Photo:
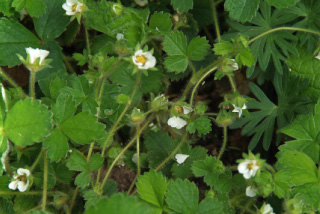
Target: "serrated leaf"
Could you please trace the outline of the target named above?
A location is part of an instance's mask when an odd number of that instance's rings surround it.
[[[16,65],[21,64],[21,62],[17,55],[18,53],[24,57],[28,56],[27,55],[25,49],[27,47],[32,47],[40,45],[40,41],[37,37],[21,24],[15,21],[4,18],[0,18],[0,66],[7,66],[11,67]]]
[[[171,31],[172,27],[172,22],[169,13],[157,12],[158,11],[154,12],[150,18],[149,25],[149,27],[155,30],[159,30],[161,33],[165,33]]]
[[[84,188],[90,184],[91,178],[91,174],[88,172],[81,172],[80,175],[79,173],[75,179],[75,184],[80,187],[83,188]]]
[[[43,147],[48,149],[47,153],[48,157],[51,161],[55,161],[58,162],[61,158],[65,157],[67,153],[69,148],[68,141],[65,135],[58,129],[54,129],[51,133],[45,140],[43,146]]]
[[[266,0],[268,3],[278,8],[283,8],[295,5],[296,3],[300,1],[301,0],[280,0],[282,1],[274,0]]]
[[[64,1],[66,0],[42,0],[40,1],[46,5],[46,9],[43,15],[37,18],[34,18],[34,23],[35,29],[38,35],[41,39],[45,41],[52,40],[61,35],[64,30],[69,23],[69,17],[65,15],[65,9],[64,11],[61,5],[66,2]]]
[[[190,42],[187,49],[187,55],[191,60],[198,61],[203,60],[207,55],[210,48],[210,46],[208,43],[208,42],[205,37],[198,37],[200,36],[193,38]]]
[[[196,119],[196,120],[192,122],[187,126],[187,130],[191,133],[193,133],[195,132],[195,128],[199,133],[203,134],[207,134],[212,130],[211,127],[212,126],[211,121],[207,116],[201,116]]]
[[[66,80],[62,80],[61,78],[57,76],[56,78],[50,81],[49,89],[50,91],[51,98],[55,100],[59,94],[60,89],[66,86],[67,86],[67,82]]]
[[[93,154],[90,159],[90,161],[88,165],[88,167],[91,172],[95,171],[101,168],[103,165],[104,158],[99,154]]]
[[[226,0],[225,5],[225,9],[230,12],[229,15],[232,19],[242,22],[245,22],[251,20],[256,14],[257,10],[259,7],[259,0],[240,0],[242,1],[236,0]]]
[[[98,139],[102,137],[104,133],[105,125],[102,124],[98,122],[96,117],[92,115],[90,115],[86,112],[81,112],[75,116],[68,119],[62,123],[60,127],[63,133],[65,134],[71,139],[76,142],[80,144],[86,144],[91,142],[96,139]]]
[[[185,35],[180,31],[173,31],[164,37],[163,42],[163,48],[167,53],[169,55],[186,55],[187,51],[187,40]]]
[[[231,53],[233,50],[233,44],[230,42],[226,41],[222,41],[219,43],[214,44],[214,46],[213,51],[214,51],[216,55],[225,55]]]
[[[186,57],[187,56],[181,55],[173,55],[175,56],[170,56],[165,58],[164,64],[165,66],[168,70],[168,72],[174,72],[179,73],[183,72],[187,69],[188,65],[188,61]]]
[[[144,175],[138,177],[138,181],[136,185],[137,186],[137,190],[142,199],[161,208],[163,208],[164,204],[164,199],[167,188],[166,179],[162,174],[158,172],[158,173],[153,170],[148,171],[150,172],[144,174]]]
[[[45,136],[49,134],[49,131],[52,127],[52,113],[43,105],[37,100],[34,101],[30,98],[25,99],[25,100],[17,102],[12,108],[9,112],[5,121],[4,130],[8,138],[15,144],[19,146],[24,147],[28,145],[31,145],[35,142],[41,142]]]
[[[223,210],[223,206],[217,199],[211,198],[205,198],[204,201],[203,199],[199,205],[199,206],[197,214],[205,214],[220,213],[224,213]]]
[[[179,11],[181,13],[186,12],[191,9],[193,8],[193,0],[182,0],[184,1],[178,0],[171,0],[171,4],[172,4],[174,9]]]
[[[59,125],[67,119],[73,116],[76,111],[76,106],[71,96],[67,95],[61,94],[57,99],[55,104],[52,105],[53,119],[56,125]]]
[[[85,157],[77,150],[73,150],[70,156],[67,161],[67,166],[70,170],[79,171],[86,171],[87,169],[87,162]]]
[[[26,8],[28,12],[31,17],[38,17],[44,14],[46,10],[46,3],[45,5],[44,0],[26,0]]]
[[[309,184],[305,184],[294,188],[293,191],[293,192],[295,195],[294,199],[298,201],[302,204],[302,208],[308,210],[318,210],[320,207],[320,199],[319,201],[320,195],[320,184],[318,183],[313,183]]]
[[[133,197],[122,194],[117,194],[113,195],[109,198],[100,198],[98,202],[94,205],[96,206],[91,206],[90,208],[86,209],[85,214],[98,214],[105,213],[107,210],[109,213],[126,214],[149,214],[149,210],[147,206],[145,204]]]
[[[187,180],[182,181],[181,179],[177,179],[168,185],[168,190],[166,194],[166,204],[167,202],[169,208],[179,213],[196,213],[196,212],[198,208],[199,194],[198,189],[195,184]]]
[[[16,11],[20,11],[23,10],[26,4],[26,0],[13,0],[12,5],[13,8],[14,6]]]

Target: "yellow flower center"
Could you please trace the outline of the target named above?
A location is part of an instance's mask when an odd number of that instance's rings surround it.
[[[251,170],[252,169],[257,165],[253,163],[249,163],[251,164],[248,164],[248,168]]]
[[[181,114],[183,112],[183,108],[180,106],[176,106],[174,107],[175,109],[178,113],[179,114]]]
[[[77,6],[77,4],[75,4],[72,8],[73,11],[76,12]]]
[[[142,63],[144,66],[147,60],[147,58],[143,55],[140,55],[136,56],[136,62],[141,63]]]
[[[22,175],[18,177],[17,180],[21,181],[25,183],[27,183],[27,179],[26,175]]]

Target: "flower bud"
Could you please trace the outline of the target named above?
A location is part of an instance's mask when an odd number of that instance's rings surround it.
[[[121,16],[123,12],[124,9],[121,3],[117,3],[113,4],[113,5],[112,9],[115,15],[117,16]]]
[[[168,103],[168,99],[162,94],[153,99],[153,101],[151,101],[151,107],[152,109],[156,109],[159,108],[159,110],[167,110],[168,108],[169,107],[163,105],[166,105]],[[162,106],[164,107],[161,107]]]
[[[215,120],[215,121],[219,127],[229,126],[233,121],[233,114],[228,112],[224,109],[221,109],[216,119]]]
[[[134,108],[130,116],[130,118],[134,123],[138,123],[138,124],[142,122],[145,118],[144,113],[139,111],[141,110],[140,109]]]

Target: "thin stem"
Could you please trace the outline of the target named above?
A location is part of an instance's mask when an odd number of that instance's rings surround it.
[[[64,56],[63,60],[67,68],[67,70],[71,71],[69,72],[73,74],[74,73],[76,73],[72,66],[71,65],[68,59],[70,58],[65,56]]]
[[[68,212],[68,214],[71,214],[72,212],[73,206],[74,208],[75,201],[79,191],[80,187],[78,186],[77,186],[74,192],[73,196],[71,200],[70,206]]]
[[[29,85],[30,91],[30,95],[33,100],[35,99],[35,76],[36,72],[31,70],[30,68],[30,76]]]
[[[227,75],[230,83],[233,91],[234,93],[237,92],[236,84],[234,80],[233,76],[229,75]]]
[[[86,43],[88,52],[88,56],[91,56],[91,51],[90,46],[89,35],[88,30],[85,24],[84,25],[85,35],[86,39]],[[90,65],[90,62],[89,63]]]
[[[136,140],[138,136],[138,132],[134,137],[123,149],[114,160],[110,166],[105,176],[101,185],[100,190],[102,190],[104,186],[107,181],[107,180],[110,175],[113,168],[117,162],[121,157],[131,146]],[[154,118],[155,117],[150,117],[140,130],[140,133],[142,133],[142,132]]]
[[[170,160],[177,152],[181,147],[186,140],[188,136],[188,132],[185,132],[185,133],[182,139],[178,145],[167,158],[156,167],[155,170],[156,171],[160,170],[169,160],[170,162]]]
[[[219,154],[217,158],[217,160],[221,160],[220,159],[225,150],[227,142],[227,126],[223,126],[223,131],[224,137],[223,144],[220,150]]]
[[[138,175],[138,173],[137,173],[134,178],[128,190],[128,195],[130,195],[130,193],[132,190],[136,182]]]
[[[42,211],[45,211],[46,209],[47,193],[47,189],[48,173],[48,165],[47,152],[48,151],[44,150],[44,178],[42,199]]]
[[[33,164],[30,169],[30,172],[32,172],[35,168],[39,162],[43,154],[43,150],[42,149],[34,163]]]
[[[41,204],[37,206],[32,208],[33,209],[30,209],[24,212],[25,214],[28,213],[29,213],[33,211],[37,210],[41,208]]]
[[[292,27],[277,27],[279,28],[275,28],[265,32],[255,37],[250,40],[249,40],[248,44],[250,44],[254,42],[256,40],[271,33],[278,31],[286,30],[293,31],[297,31],[309,33],[318,35],[319,36],[320,36],[320,32],[315,31],[313,30],[300,28]]]
[[[22,97],[27,97],[27,96],[23,91],[14,81],[15,80],[12,80],[0,67],[0,75],[7,81],[15,88],[21,93]]]
[[[189,65],[191,68],[194,76],[196,74],[196,70],[191,60],[189,58],[188,61]]]
[[[141,172],[140,163],[140,128],[138,124],[137,129],[137,151],[136,149],[137,153],[137,175],[139,176]]]
[[[92,142],[90,145],[90,146],[86,160],[87,160],[87,163],[89,163],[93,150],[95,142]]]
[[[196,84],[192,91],[190,101],[190,105],[194,104],[193,103],[194,96],[197,89],[201,82],[209,75],[217,69],[217,67],[213,67],[213,68],[208,71],[208,72],[204,74]]]
[[[216,5],[214,0],[212,0],[212,9],[214,21],[214,24],[216,32],[218,42],[220,43],[221,39],[220,31],[219,26],[218,20],[217,16]]]

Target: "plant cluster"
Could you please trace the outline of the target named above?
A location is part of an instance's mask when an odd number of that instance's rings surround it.
[[[277,213],[320,213],[320,168],[319,163],[320,97],[320,55],[319,51],[320,21],[320,1],[312,0],[125,0],[1,0],[0,5],[0,150],[0,213],[75,213],[146,214],[177,213],[185,214],[238,213],[272,214]],[[228,143],[238,127],[249,141],[240,160],[236,154],[230,161],[224,156],[238,152]],[[228,84],[224,92],[217,91],[221,99],[214,100],[198,95],[199,88],[222,82]],[[22,87],[6,72],[15,67],[29,74],[28,87]],[[243,72],[250,81],[244,93],[237,78]],[[216,145],[217,151],[212,151],[202,145],[203,142]]]

